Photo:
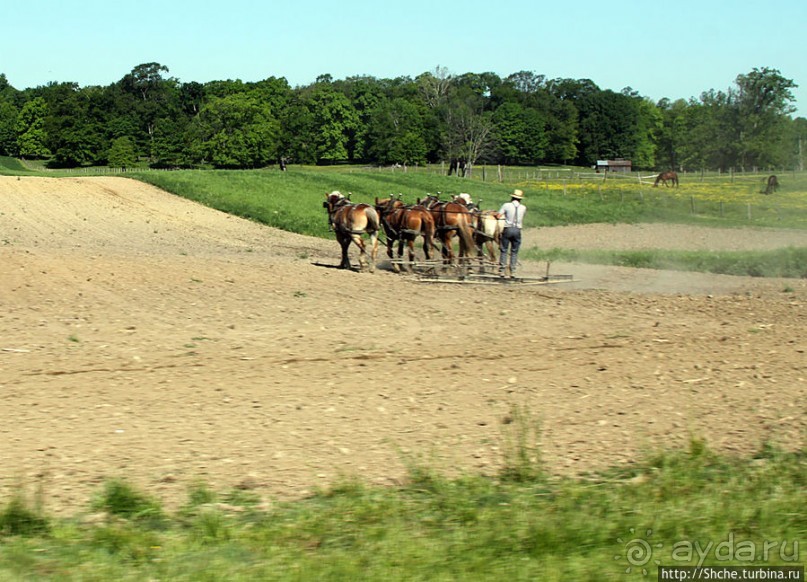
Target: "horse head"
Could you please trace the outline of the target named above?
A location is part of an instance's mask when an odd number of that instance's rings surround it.
[[[337,209],[341,206],[348,203],[349,197],[347,198],[338,191],[333,191],[325,194],[325,199],[322,206],[327,210],[329,216],[332,216]]]

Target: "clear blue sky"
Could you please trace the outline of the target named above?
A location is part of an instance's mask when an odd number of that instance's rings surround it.
[[[389,78],[418,75],[442,66],[451,74],[494,72],[503,77],[524,70],[554,78],[590,79],[603,89],[621,90],[627,85],[652,100],[696,97],[708,89],[727,90],[738,76],[760,67],[774,68],[801,86],[794,90],[799,116],[807,115],[807,0],[679,0],[665,3],[645,0],[578,1],[508,0],[454,2],[413,0],[391,3],[374,0],[321,1],[231,0],[222,3],[203,0],[141,0],[124,4],[109,0],[28,0],[4,5],[0,49],[0,71],[17,90],[57,82],[77,82],[81,87],[115,83],[140,63],[157,62],[170,68],[168,75],[182,82],[239,79],[246,82],[284,76],[292,86],[309,84],[325,72],[336,79],[359,75]]]

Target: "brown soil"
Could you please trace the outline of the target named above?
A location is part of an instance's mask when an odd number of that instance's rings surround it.
[[[217,490],[246,487],[269,499],[297,497],[353,474],[373,483],[394,484],[405,478],[407,461],[422,462],[440,470],[494,473],[502,462],[503,423],[514,405],[525,406],[540,424],[544,460],[555,474],[574,474],[633,462],[648,451],[686,446],[694,435],[719,451],[748,454],[769,440],[787,449],[803,447],[807,431],[805,351],[805,280],[770,280],[553,263],[552,273],[573,274],[578,281],[552,286],[422,284],[381,267],[373,274],[337,270],[337,243],[281,232],[211,210],[134,181],[120,178],[49,179],[0,177],[0,498],[20,487],[42,487],[48,512],[81,513],[106,477],[124,477],[172,505],[185,501],[188,486],[202,479]],[[555,247],[748,249],[807,244],[804,233],[643,225],[570,227],[527,232],[527,244]],[[546,264],[524,264],[523,274],[543,274]]]

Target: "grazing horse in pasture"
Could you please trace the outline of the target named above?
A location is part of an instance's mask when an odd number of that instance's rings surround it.
[[[766,186],[765,190],[761,193],[768,195],[773,193],[777,191],[780,185],[776,175],[770,175],[767,179]]]
[[[391,198],[383,200],[375,199],[375,208],[380,218],[386,236],[387,256],[393,260],[393,247],[396,240],[398,244],[398,258],[402,258],[404,242],[408,246],[409,270],[415,259],[415,241],[418,236],[423,236],[423,248],[426,260],[430,260],[436,231],[434,217],[426,208],[420,205],[405,205],[401,200]],[[399,272],[400,268],[398,263],[393,262],[393,271]]]
[[[366,247],[362,235],[368,234],[370,242],[370,254],[369,271],[374,272],[378,245],[378,233],[380,225],[378,213],[371,205],[362,203],[353,203],[338,191],[325,194],[323,205],[328,214],[330,227],[335,231],[337,240],[341,247],[341,257],[340,268],[347,269],[351,267],[348,252],[351,241],[360,249],[359,264],[362,271],[368,266]]]
[[[658,186],[660,181],[666,187],[669,181],[673,187],[677,187],[679,184],[678,176],[676,172],[672,171],[663,172],[658,175],[654,183],[654,187]]]
[[[465,204],[453,201],[440,201],[436,195],[429,195],[418,203],[429,210],[434,218],[437,235],[442,244],[442,255],[446,263],[453,263],[455,256],[453,249],[452,239],[456,233],[459,240],[459,259],[471,257],[471,253],[475,246],[473,239],[474,218]]]

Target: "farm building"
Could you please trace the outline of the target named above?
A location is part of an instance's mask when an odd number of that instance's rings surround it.
[[[596,168],[598,172],[608,171],[613,172],[632,172],[632,164],[630,160],[627,160],[620,158],[613,160],[598,160],[597,163]]]

